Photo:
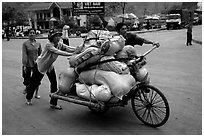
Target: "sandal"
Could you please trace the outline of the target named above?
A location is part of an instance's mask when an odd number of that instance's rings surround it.
[[[35,95],[36,100],[37,99],[40,99],[40,96],[39,95]]]
[[[28,105],[32,105],[32,104],[31,100],[26,100],[26,104]]]
[[[62,110],[62,107],[59,105],[54,105],[50,104],[50,108],[60,110]]]

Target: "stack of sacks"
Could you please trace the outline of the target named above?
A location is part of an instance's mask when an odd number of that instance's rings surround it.
[[[133,46],[129,45],[126,45],[122,50],[117,53],[115,57],[118,58],[128,58],[135,57],[137,55],[135,50]]]
[[[122,50],[124,48],[125,44],[125,40],[121,35],[119,36],[115,36],[111,39],[107,40],[102,44],[101,48],[101,52],[104,56],[99,60],[102,61],[111,59],[115,59],[114,55],[118,52]],[[128,66],[124,63],[117,61],[109,61],[111,62],[107,62],[99,65],[99,69],[103,70],[117,72],[115,73],[122,74],[129,74],[129,70]]]
[[[101,46],[101,54],[109,56],[111,56],[115,55],[115,54],[123,49],[125,45],[125,40],[123,36],[119,35],[120,36],[114,36],[114,37],[103,42]]]
[[[78,96],[86,99],[96,101],[96,100],[105,101],[105,102],[109,101],[111,97],[112,97],[111,92],[108,86],[104,85],[99,86],[94,84],[90,86],[86,85],[87,84],[82,84],[76,83],[76,92]]]
[[[94,70],[86,71],[82,72],[79,76],[79,80],[82,84],[83,83],[90,85],[94,84],[99,85],[104,85],[108,86],[112,94],[119,99],[122,99],[123,96],[128,93],[133,86],[134,86],[135,82],[135,80],[131,75],[127,74],[121,75],[111,71],[96,70],[96,69]]]
[[[89,47],[90,45],[94,45],[98,47],[99,49],[100,47],[102,42],[103,42],[108,39],[112,38],[112,36],[109,31],[101,30],[93,30],[89,31],[85,39],[85,41],[84,45],[86,46],[84,47]],[[92,38],[98,38],[99,40],[94,39],[90,40],[87,39],[90,39]],[[88,40],[87,42],[86,40],[87,40]]]
[[[79,54],[74,55],[70,57],[69,62],[69,63],[71,67],[75,67],[82,68],[89,64],[96,62],[101,58],[100,52],[99,48],[93,47],[88,47]]]
[[[70,92],[70,88],[72,85],[73,84],[74,84],[77,77],[76,72],[75,74],[74,68],[69,68],[68,70],[60,73],[59,76],[59,80],[58,84],[59,83],[58,87],[60,92],[65,94]]]
[[[107,71],[112,71],[119,74],[130,74],[129,68],[128,67],[125,63],[117,61],[112,61],[104,63],[103,63],[98,66],[99,69]],[[106,56],[102,57],[100,61],[102,61],[106,60],[115,59],[115,57],[113,56]]]

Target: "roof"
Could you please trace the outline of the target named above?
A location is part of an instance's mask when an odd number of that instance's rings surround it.
[[[57,5],[61,8],[63,9],[64,8],[72,8],[72,3],[70,2],[35,2],[37,3],[33,3],[28,9],[29,11],[44,10],[49,10],[53,3],[54,4],[55,3]]]

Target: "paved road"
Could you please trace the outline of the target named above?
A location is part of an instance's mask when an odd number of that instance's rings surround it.
[[[190,47],[185,46],[186,38],[186,30],[171,30],[140,34],[139,35],[148,39],[160,42],[161,47],[147,56],[148,63],[146,67],[149,71],[151,78],[151,83],[161,89],[169,101],[171,112],[169,120],[163,127],[157,128],[148,127],[142,124],[135,116],[130,105],[129,105],[124,108],[114,108],[110,110],[103,116],[98,116],[91,113],[87,107],[76,105],[62,101],[58,103],[63,106],[63,111],[57,111],[49,109],[49,82],[46,76],[44,77],[40,90],[41,100],[33,99],[33,106],[26,106],[24,95],[22,94],[23,88],[21,74],[21,45],[24,40],[20,40],[2,41],[2,134],[5,135],[85,135],[190,135],[198,135],[202,134],[202,45],[195,43]],[[59,57],[55,64],[57,74],[65,69],[69,66],[65,57]],[[196,26],[193,31],[193,36],[200,40],[202,39],[201,32],[201,26]],[[137,46],[136,49],[138,53],[143,53],[151,47],[150,45],[145,45],[142,47]],[[69,40],[72,45],[77,45],[81,43],[83,39],[74,39],[75,38]],[[47,40],[41,39],[40,41],[43,45]]]

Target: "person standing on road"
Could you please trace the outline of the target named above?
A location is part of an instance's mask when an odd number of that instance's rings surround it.
[[[32,104],[31,100],[33,96],[35,90],[41,83],[41,81],[45,74],[47,75],[49,80],[51,84],[50,85],[51,89],[51,93],[57,92],[58,88],[57,86],[57,82],[55,70],[53,64],[56,60],[58,56],[58,55],[65,56],[70,56],[81,51],[81,47],[74,47],[68,46],[58,41],[60,41],[62,34],[63,33],[54,30],[53,32],[53,30],[49,32],[48,36],[48,40],[49,40],[46,44],[43,51],[39,57],[38,58],[34,67],[34,72],[32,76],[31,81],[27,88],[26,102],[29,106],[30,105]],[[60,110],[63,108],[59,105],[57,105],[57,99],[53,98],[51,98],[50,102],[50,106],[51,108]]]
[[[31,78],[31,73],[33,73],[34,69],[34,65],[37,58],[41,53],[42,51],[41,44],[38,42],[37,42],[35,38],[36,34],[36,30],[35,29],[31,29],[28,31],[29,37],[29,39],[23,43],[22,48],[22,65],[23,63],[22,70],[22,75],[24,79],[23,84],[27,87],[29,85]],[[38,89],[40,88],[37,88],[35,94],[35,98],[40,99],[40,96],[38,94]],[[25,89],[23,93],[25,94],[27,93],[26,88]]]
[[[69,46],[69,31],[70,27],[68,25],[64,25],[62,32],[62,37],[63,43]]]
[[[187,25],[187,39],[186,46],[191,45],[192,45],[192,23],[190,21]]]

